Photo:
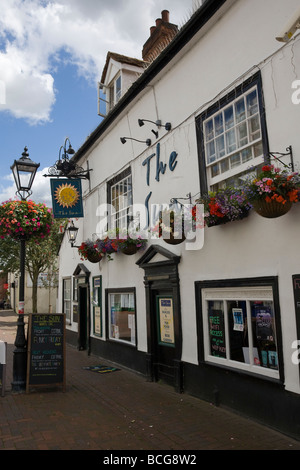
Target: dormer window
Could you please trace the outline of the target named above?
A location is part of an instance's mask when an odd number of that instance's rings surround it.
[[[116,53],[108,52],[106,62],[99,85],[98,104],[98,114],[104,118],[113,108],[127,91],[138,77],[142,74],[147,64],[141,60],[128,57]]]

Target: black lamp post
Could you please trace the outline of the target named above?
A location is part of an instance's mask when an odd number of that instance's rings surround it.
[[[20,274],[19,297],[19,307],[16,338],[14,343],[16,348],[14,351],[13,364],[13,375],[12,390],[16,392],[23,391],[26,387],[27,357],[27,347],[25,335],[24,310],[25,263],[25,257],[26,241],[24,237],[20,241]],[[32,194],[31,189],[33,181],[40,164],[34,163],[29,157],[28,150],[25,146],[22,156],[19,160],[15,160],[13,165],[11,167],[14,177],[17,189],[16,195],[17,193],[23,202]]]

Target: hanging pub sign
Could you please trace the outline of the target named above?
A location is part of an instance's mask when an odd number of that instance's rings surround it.
[[[54,218],[78,218],[83,217],[82,190],[81,183],[81,179],[50,179],[51,188],[52,202],[53,212]]]

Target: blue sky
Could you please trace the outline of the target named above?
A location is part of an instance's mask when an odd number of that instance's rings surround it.
[[[33,186],[33,200],[51,205],[51,200],[49,179],[42,176],[48,167],[54,164],[58,158],[60,147],[68,136],[75,151],[102,120],[97,114],[97,81],[100,79],[107,52],[112,51],[141,59],[142,48],[149,36],[151,26],[155,24],[155,19],[161,17],[161,11],[165,9],[170,10],[170,21],[181,26],[188,20],[195,6],[195,0],[110,0],[9,0],[0,0],[0,141],[1,145],[0,168],[0,202],[15,197],[15,189],[10,168],[14,160],[20,158],[25,146],[28,147],[30,158],[41,165]]]

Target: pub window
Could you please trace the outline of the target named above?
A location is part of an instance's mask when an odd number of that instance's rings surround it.
[[[71,278],[65,278],[67,279],[63,279],[63,312],[66,316],[66,320],[70,325],[71,321]]]
[[[106,292],[107,317],[108,333],[108,338],[111,340],[120,342],[134,346],[136,346],[136,318],[135,295],[134,289],[113,289]]]
[[[267,151],[267,145],[265,115],[263,108],[263,102],[260,75],[258,74],[217,102],[197,118],[197,131],[199,147],[199,156],[201,184],[203,192],[210,190],[214,191],[229,186],[239,187],[250,171],[255,172],[255,168],[264,163],[264,155]]]
[[[278,304],[275,299],[272,285],[255,286],[227,287],[204,287],[201,291],[201,305],[203,328],[204,360],[211,363],[235,368],[276,379],[279,379],[280,365],[279,361],[280,351],[280,325],[278,315]]]
[[[121,228],[119,229],[127,228],[130,221],[130,213],[132,205],[132,180],[130,167],[118,175],[112,180],[108,184],[108,195],[107,193],[108,202],[113,207],[112,211],[110,215],[110,219],[109,228],[112,229]]]

